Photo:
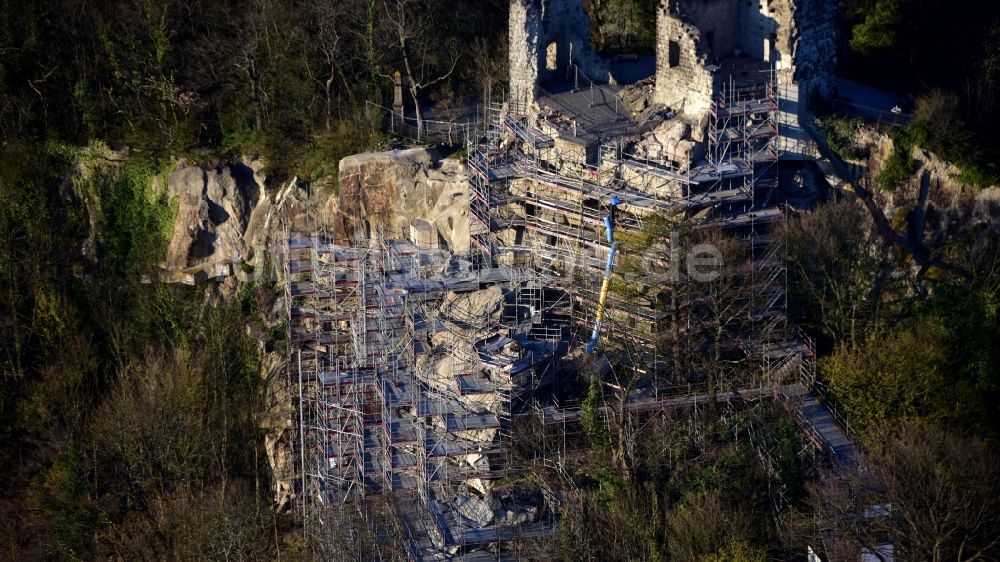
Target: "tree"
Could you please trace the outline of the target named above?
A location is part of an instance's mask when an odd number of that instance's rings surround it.
[[[315,46],[315,53],[319,63],[306,63],[306,70],[311,80],[318,85],[323,95],[324,107],[323,117],[325,133],[331,133],[335,93],[335,81],[340,80],[341,90],[355,107],[358,103],[352,85],[345,72],[345,61],[349,64],[359,53],[359,47],[351,40],[360,35],[354,24],[358,22],[352,15],[365,9],[356,1],[328,0],[310,4],[308,13],[310,17],[309,31]],[[314,72],[313,66],[318,67]]]
[[[449,78],[455,70],[459,60],[459,52],[442,41],[442,35],[437,27],[439,14],[429,0],[384,0],[381,2],[384,28],[404,70],[407,88],[414,105],[418,129],[417,133],[418,139],[424,139],[424,122],[421,96],[422,92]],[[391,75],[383,61],[377,65],[380,74],[384,79],[391,80]]]
[[[868,327],[885,306],[882,300],[893,280],[885,248],[874,227],[871,217],[857,200],[846,198],[822,206],[814,211],[797,216],[784,223],[779,232],[787,251],[787,265],[789,273],[789,297],[805,317],[805,323],[837,343],[850,341],[867,332]]]
[[[918,97],[916,101],[914,115],[915,119],[923,125],[930,128],[940,135],[949,136],[960,134],[963,127],[960,121],[960,101],[957,95],[938,89],[932,89],[931,91]]]
[[[897,34],[896,27],[902,23],[900,0],[877,0],[876,4],[867,14],[863,22],[853,27],[850,42],[851,49],[862,54],[870,54],[880,52],[889,52],[897,46]]]
[[[821,373],[829,382],[830,388],[840,403],[847,408],[852,428],[866,432],[916,416],[945,417],[952,415],[954,406],[961,403],[961,397],[949,376],[946,334],[942,326],[932,318],[922,318],[908,325],[899,325],[887,330],[876,330],[859,342],[842,344],[832,355],[821,362]]]
[[[753,276],[755,264],[740,241],[728,233],[714,229],[699,232],[699,246],[713,250],[708,256],[711,274],[702,279],[695,279],[694,296],[690,317],[693,321],[694,341],[699,342],[710,353],[694,354],[696,363],[705,376],[710,412],[715,413],[718,392],[720,388],[733,385],[746,374],[746,354],[741,344],[755,328],[752,324],[757,305],[755,281]],[[694,255],[689,255],[688,260],[694,259]],[[688,270],[693,270],[689,263]]]
[[[678,562],[697,562],[720,551],[719,545],[727,545],[730,541],[739,540],[746,536],[750,528],[750,521],[747,513],[731,509],[724,505],[718,491],[702,493],[689,492],[674,509],[666,514],[666,534],[670,560]]]
[[[508,74],[508,57],[505,49],[498,49],[496,43],[484,37],[475,37],[470,52],[470,56],[476,81],[480,87],[485,101],[492,101],[494,88],[499,84],[505,82]]]
[[[277,41],[278,37],[272,37],[274,30],[273,21],[275,6],[273,0],[254,0],[247,11],[245,24],[238,27],[237,32],[239,37],[234,65],[243,73],[247,84],[246,95],[253,106],[255,130],[261,132],[267,119],[270,99],[269,80],[270,76],[269,67],[271,60],[272,41]]]
[[[863,548],[885,562],[880,543],[892,543],[895,560],[923,560],[937,562],[948,560],[967,562],[993,560],[1000,554],[1000,536],[995,532],[1000,526],[1000,495],[997,484],[1000,473],[1000,460],[985,442],[962,433],[927,424],[906,424],[897,430],[883,434],[870,452],[868,466],[841,470],[825,477],[813,492],[813,499],[824,533],[835,538],[839,554],[855,557]]]
[[[699,562],[765,562],[768,560],[766,550],[762,548],[753,546],[744,538],[738,538],[729,542],[716,553],[706,556],[701,557]]]

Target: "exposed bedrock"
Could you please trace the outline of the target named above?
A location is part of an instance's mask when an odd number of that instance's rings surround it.
[[[167,191],[177,207],[174,229],[161,270],[161,277],[167,281],[191,282],[228,276],[263,249],[266,233],[262,227],[272,207],[263,189],[264,178],[259,175],[255,162],[237,162],[214,168],[203,168],[182,163],[167,177]]]
[[[441,159],[434,149],[415,148],[411,149],[353,155],[339,161],[339,196],[327,213],[338,242],[367,238],[378,230],[385,238],[394,239],[411,238],[411,228],[416,222],[418,229],[431,227],[431,243],[444,244],[455,253],[467,252],[469,247],[467,179],[464,166],[459,160],[452,158]]]

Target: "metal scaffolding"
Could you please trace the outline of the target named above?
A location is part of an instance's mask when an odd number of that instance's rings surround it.
[[[758,367],[758,376],[710,396],[723,403],[803,395],[801,364],[812,356],[787,333],[783,248],[768,232],[783,215],[777,188],[777,103],[773,74],[763,86],[748,89],[724,88],[709,111],[705,162],[681,165],[660,154],[638,154],[620,138],[589,151],[591,161],[564,150],[527,109],[499,103],[486,105],[484,134],[468,143],[469,255],[419,247],[416,240],[386,240],[377,234],[350,247],[335,245],[324,233],[285,234],[285,294],[291,339],[298,345],[298,452],[306,532],[318,543],[331,533],[330,507],[353,505],[377,536],[383,536],[364,507],[369,494],[384,495],[401,523],[410,559],[443,559],[445,552],[458,552],[473,560],[478,549],[490,547],[489,560],[510,554],[501,543],[551,532],[556,501],[547,499],[548,516],[522,525],[497,524],[460,500],[462,490],[510,474],[509,452],[515,423],[532,415],[542,427],[561,427],[565,452],[567,424],[580,420],[581,407],[557,402],[559,358],[573,354],[593,325],[600,284],[610,252],[604,232],[613,205],[615,227],[623,240],[663,239],[657,221],[682,220],[694,230],[712,228],[727,231],[746,249],[746,264],[732,275],[746,287],[733,345]],[[627,396],[629,414],[703,406],[710,398],[703,381],[660,377],[670,366],[661,338],[669,323],[679,321],[665,311],[661,296],[675,289],[652,282],[636,269],[624,267],[614,281],[643,289],[634,295],[612,290],[605,307],[615,326],[606,341],[625,336],[641,343],[635,371],[647,379]],[[499,294],[498,310],[484,315],[470,308],[463,296],[493,289]],[[690,312],[687,323],[712,322]],[[625,253],[625,263],[639,258]],[[491,524],[471,524],[477,517]]]

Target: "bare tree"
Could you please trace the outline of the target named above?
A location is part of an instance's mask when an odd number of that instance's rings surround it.
[[[997,488],[1000,460],[987,444],[975,438],[934,426],[909,424],[892,434],[881,437],[869,455],[871,461],[868,467],[841,470],[827,475],[813,492],[814,503],[822,526],[833,531],[834,543],[832,549],[856,555],[863,549],[879,560],[888,560],[886,544],[891,544],[895,560],[957,561],[967,562],[993,560],[1000,554],[1000,495]]]
[[[326,0],[310,4],[309,11],[311,34],[319,64],[311,62],[306,64],[306,70],[311,80],[317,84],[323,95],[325,132],[331,132],[334,99],[336,94],[335,82],[339,80],[342,86],[342,90],[353,104],[357,103],[351,83],[344,70],[345,60],[358,50],[349,48],[349,40],[351,36],[352,14],[362,10],[358,2],[345,0]]]
[[[473,42],[470,55],[473,59],[473,67],[477,81],[482,89],[485,102],[491,100],[494,88],[505,80],[508,73],[508,59],[506,50],[497,48],[497,43],[482,37],[477,37]]]
[[[885,248],[863,206],[855,199],[844,199],[790,220],[782,226],[781,235],[787,248],[791,295],[811,309],[808,320],[837,343],[853,340],[857,335],[865,333],[867,327],[879,311],[890,277],[891,266],[885,254]]]
[[[239,39],[234,66],[239,69],[246,78],[249,86],[248,96],[254,108],[255,127],[257,131],[261,130],[266,119],[268,96],[265,86],[266,81],[265,58],[263,54],[270,48],[269,27],[269,13],[272,8],[271,0],[257,0],[247,14],[248,20],[245,25],[239,27]]]
[[[402,65],[406,76],[407,88],[414,104],[418,130],[417,135],[419,140],[424,137],[424,122],[421,93],[425,90],[449,78],[455,70],[459,59],[457,50],[450,49],[440,40],[434,17],[435,11],[427,0],[383,0],[381,4],[384,17],[385,30]],[[384,61],[375,65],[380,76],[388,80],[392,79]]]
[[[697,368],[704,374],[710,412],[716,409],[718,392],[721,387],[733,384],[745,372],[747,356],[743,344],[754,328],[755,290],[753,275],[754,264],[743,245],[727,232],[713,229],[699,231],[698,238],[699,245],[693,246],[687,257],[689,261],[697,258],[696,248],[712,249],[703,266],[688,264],[688,274],[701,274],[699,279],[692,279],[691,296],[687,318],[691,326],[688,337],[699,349],[709,352],[691,354]]]
[[[610,376],[604,382],[612,397],[611,407],[607,408],[608,425],[614,433],[614,440],[611,446],[614,461],[617,465],[625,481],[631,481],[636,453],[637,419],[630,405],[633,391],[640,379],[643,370],[649,368],[648,359],[642,351],[647,346],[635,334],[635,329],[629,329],[630,320],[628,317],[610,321],[607,354],[610,364]]]

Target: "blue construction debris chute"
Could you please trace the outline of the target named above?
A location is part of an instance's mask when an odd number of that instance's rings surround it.
[[[594,328],[586,349],[588,355],[592,353],[599,338],[605,310],[605,304],[619,243],[614,238],[614,225],[617,205],[621,202],[616,195],[610,198],[610,213],[603,218],[606,230],[607,238],[610,247],[598,300]]]

